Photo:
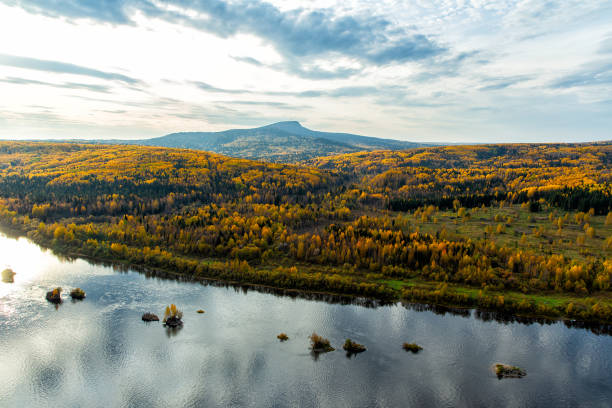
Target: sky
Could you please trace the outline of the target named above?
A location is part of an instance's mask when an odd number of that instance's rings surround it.
[[[277,121],[296,120],[314,130],[345,132],[420,142],[559,142],[612,140],[612,1],[570,0],[499,1],[471,0],[390,1],[350,0],[271,1],[195,0],[0,0],[0,139],[93,138],[137,139],[155,137],[178,131],[210,131],[261,126]]]

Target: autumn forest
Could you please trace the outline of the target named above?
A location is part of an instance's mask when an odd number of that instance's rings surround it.
[[[0,223],[58,252],[135,265],[198,279],[210,279],[387,300],[474,307],[522,315],[612,322],[612,144],[516,144],[432,147],[395,151],[374,151],[315,158],[298,164],[264,163],[198,151],[152,147],[23,142],[0,142]]]

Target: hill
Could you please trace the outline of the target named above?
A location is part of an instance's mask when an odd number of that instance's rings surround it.
[[[194,279],[212,279],[310,291],[370,297],[378,299],[470,306],[519,314],[612,322],[612,143],[551,145],[539,144],[456,146],[353,153],[313,160],[310,166],[261,162],[192,150],[142,146],[17,142],[0,142],[0,224],[27,235],[37,242],[65,253],[136,265]]]
[[[110,143],[115,143],[167,147],[203,150],[236,157],[274,162],[297,162],[317,157],[362,151],[383,150],[401,150],[425,145],[424,144],[350,134],[314,131],[306,128],[296,121],[280,122],[257,128],[243,129],[234,129],[217,132],[186,132],[174,133],[156,138],[141,140],[115,140]],[[102,143],[109,143],[105,141],[98,141]]]

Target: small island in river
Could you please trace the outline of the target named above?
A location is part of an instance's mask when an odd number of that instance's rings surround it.
[[[494,370],[496,374],[499,379],[506,378],[521,378],[526,376],[526,371],[518,367],[505,364],[498,363],[494,365]]]
[[[2,281],[6,283],[13,283],[14,281],[14,279],[13,278],[16,273],[11,269],[9,268],[2,270]]]
[[[57,304],[62,303],[61,293],[62,289],[61,287],[58,287],[46,293],[46,300],[52,303],[53,303]]]
[[[86,295],[85,291],[80,288],[76,288],[72,290],[71,290],[70,294],[71,298],[77,300],[81,300],[85,299]]]
[[[330,352],[335,350],[335,348],[331,346],[329,340],[313,332],[310,338],[311,343],[311,347],[310,347],[313,352],[318,353]]]
[[[159,317],[155,314],[149,312],[142,314],[142,320],[146,322],[155,321],[159,321]]]
[[[417,353],[423,349],[423,348],[415,343],[404,343],[402,346],[402,347],[405,351],[409,351],[413,353]]]
[[[350,339],[346,339],[346,340],[343,346],[343,349],[349,353],[360,353],[366,351],[366,347],[364,345],[354,342]]]
[[[183,313],[177,308],[175,304],[171,304],[171,305],[166,307],[165,313],[163,321],[164,325],[168,327],[178,327],[183,325],[182,319]]]

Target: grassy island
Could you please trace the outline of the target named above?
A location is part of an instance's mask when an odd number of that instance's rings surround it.
[[[346,339],[345,344],[344,342],[343,349],[349,353],[353,353],[351,354],[360,353],[366,351],[366,347],[364,345],[354,342],[350,339]]]
[[[142,315],[142,320],[146,322],[157,321],[159,321],[159,317],[155,314],[148,312],[147,312]]]
[[[62,291],[62,287],[58,287],[46,293],[46,300],[52,303],[53,303],[57,304],[62,303],[61,293]]]
[[[0,224],[64,254],[145,267],[197,279],[209,279],[378,299],[477,308],[524,316],[556,318],[612,323],[612,143],[487,145],[420,148],[397,152],[365,152],[313,159],[299,164],[264,163],[190,150],[150,147],[0,141]]]
[[[85,299],[86,295],[85,291],[80,288],[75,288],[71,290],[70,294],[71,298],[77,300],[81,300]]]
[[[329,340],[313,332],[309,339],[311,343],[310,347],[313,352],[318,353],[330,352],[336,350],[331,345]]]
[[[422,347],[414,343],[403,343],[402,347],[405,351],[409,351],[413,353],[417,353],[423,349]]]
[[[171,304],[171,305],[166,307],[163,322],[165,326],[173,328],[174,327],[178,327],[183,325],[182,316],[183,318],[183,312],[179,310],[175,304]]]
[[[12,269],[8,268],[2,271],[2,281],[6,283],[13,283],[14,281],[14,275],[16,275],[16,274]]]
[[[519,367],[503,364],[498,363],[494,365],[494,369],[495,373],[499,379],[506,378],[521,378],[526,376],[526,372]]]

